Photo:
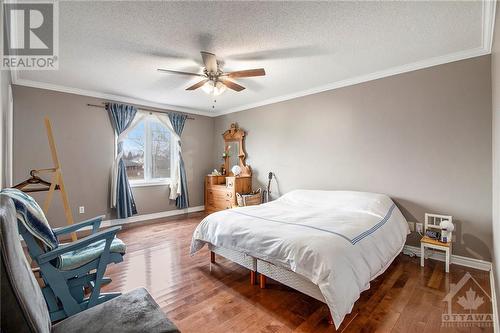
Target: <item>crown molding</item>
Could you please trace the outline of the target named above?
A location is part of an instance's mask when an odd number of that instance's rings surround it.
[[[435,66],[457,61],[490,54],[492,49],[495,19],[496,6],[497,0],[482,0],[482,30],[481,47],[432,58],[383,70],[312,88],[289,94],[274,97],[264,100],[214,112],[209,112],[193,108],[179,106],[153,102],[125,96],[102,93],[94,91],[64,86],[29,80],[20,79],[16,70],[11,71],[12,83],[16,85],[31,87],[87,96],[108,100],[117,101],[157,108],[194,114],[212,117],[217,117],[223,115],[246,110],[327,91],[341,88],[404,73]]]
[[[420,61],[356,77],[305,90],[290,94],[275,97],[261,101],[223,110],[218,111],[213,115],[218,116],[246,110],[275,103],[336,89],[366,82],[391,76],[444,64],[490,54],[492,49],[495,20],[496,4],[497,0],[482,0],[482,17],[481,28],[482,34],[481,47],[476,48]]]
[[[195,109],[147,101],[130,97],[118,95],[102,93],[94,91],[64,86],[29,80],[19,79],[16,71],[11,71],[13,84],[23,86],[62,92],[80,95],[108,100],[141,105],[156,108],[182,112],[212,117],[217,117],[223,115],[255,108],[327,91],[341,88],[375,80],[395,75],[457,61],[490,54],[492,50],[487,50],[482,47],[433,58],[380,71],[340,81],[290,94],[279,96],[253,103],[247,104],[232,108],[215,112],[208,112]]]
[[[491,53],[493,43],[495,19],[496,7],[497,0],[483,0],[482,3],[482,45],[483,49]]]
[[[17,72],[14,69],[12,77],[13,78],[12,82],[16,85],[62,92],[97,98],[109,101],[114,101],[118,102],[134,104],[142,106],[172,111],[177,111],[192,114],[212,117],[216,116],[213,113],[190,108],[167,104],[153,102],[126,96],[112,94],[102,93],[95,91],[76,88],[52,84],[43,82],[21,79],[18,78]]]
[[[214,116],[219,116],[227,114],[246,110],[262,106],[276,103],[310,95],[362,83],[379,79],[395,75],[444,64],[457,61],[485,55],[492,52],[481,47],[473,49],[450,54],[400,66],[394,67],[384,70],[332,83],[314,88],[301,91],[291,94],[284,95],[249,104],[244,105],[216,112]]]

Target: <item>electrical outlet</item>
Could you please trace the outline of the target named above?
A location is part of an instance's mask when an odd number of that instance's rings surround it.
[[[79,208],[79,212],[80,214],[84,214],[85,212],[85,207],[84,206],[80,206]]]
[[[421,223],[417,222],[416,225],[416,231],[421,234],[423,234],[423,223]]]
[[[415,232],[415,222],[411,221],[408,221],[408,225],[410,230],[410,232]]]

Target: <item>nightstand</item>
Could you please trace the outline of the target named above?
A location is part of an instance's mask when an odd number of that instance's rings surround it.
[[[441,235],[441,240],[444,240],[444,242],[425,236],[421,240],[421,266],[424,267],[425,255],[425,249],[429,248],[446,252],[445,253],[445,270],[447,274],[449,271],[449,266],[451,261],[452,243],[451,244],[453,227],[450,231],[443,225],[447,223],[452,223],[453,217],[448,215],[433,214],[425,213],[424,231],[423,229],[425,235],[427,230],[438,231]]]
[[[449,267],[451,259],[451,253],[452,247],[451,242],[445,243],[439,241],[426,236],[421,239],[421,266],[424,267],[425,255],[425,249],[428,248],[443,251],[445,252],[445,260],[446,258],[445,266],[445,270],[448,274],[449,270]]]

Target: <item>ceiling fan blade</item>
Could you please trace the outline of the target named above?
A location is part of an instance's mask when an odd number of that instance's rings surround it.
[[[221,80],[222,83],[229,88],[238,92],[243,90],[246,88],[234,82],[227,80]]]
[[[218,69],[217,62],[215,54],[209,53],[210,52],[201,51],[201,55],[206,69],[208,72],[216,73]]]
[[[203,79],[205,80],[200,81],[197,83],[185,89],[188,90],[194,90],[199,88],[209,81],[208,79]]]
[[[157,69],[157,71],[158,71],[171,74],[177,74],[181,75],[196,76],[205,77],[205,75],[196,73],[192,73],[179,71],[164,69]]]
[[[265,71],[262,67],[258,69],[254,69],[237,71],[226,73],[223,75],[233,78],[253,77],[258,76],[262,76],[266,75]]]

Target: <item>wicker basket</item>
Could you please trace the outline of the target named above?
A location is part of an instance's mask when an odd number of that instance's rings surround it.
[[[262,192],[260,188],[259,189],[249,194],[243,194],[236,193],[238,206],[241,207],[254,205],[258,205],[262,203]]]

